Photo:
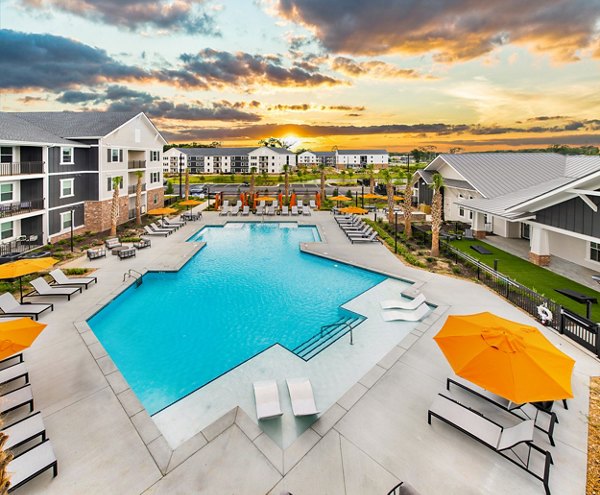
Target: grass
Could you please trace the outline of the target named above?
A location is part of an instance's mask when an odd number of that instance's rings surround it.
[[[600,293],[588,287],[545,269],[516,256],[510,254],[482,241],[461,239],[450,242],[453,246],[493,268],[494,259],[498,259],[498,271],[563,306],[585,317],[585,306],[555,291],[556,288],[564,288],[573,290],[597,298],[600,302]],[[469,246],[479,244],[489,250],[493,254],[483,255],[473,250]],[[591,317],[593,321],[600,321],[600,305],[594,304],[592,308]]]

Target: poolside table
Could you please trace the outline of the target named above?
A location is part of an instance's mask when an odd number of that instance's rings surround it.
[[[589,296],[585,294],[569,289],[554,289],[555,291],[564,295],[582,304],[586,304],[586,317],[589,321],[591,314],[591,304],[597,303],[597,298],[593,296]]]

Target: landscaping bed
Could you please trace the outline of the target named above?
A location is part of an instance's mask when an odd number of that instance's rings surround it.
[[[592,377],[590,380],[590,398],[588,424],[588,452],[587,475],[587,484],[586,495],[600,495],[600,377]]]

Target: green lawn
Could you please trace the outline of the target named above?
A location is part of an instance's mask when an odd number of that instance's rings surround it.
[[[533,264],[525,260],[507,253],[487,243],[477,240],[463,240],[452,241],[451,245],[493,268],[494,259],[498,259],[498,271],[575,312],[585,316],[585,306],[555,291],[556,288],[568,288],[595,297],[600,301],[600,293],[588,287],[575,282],[570,279],[554,273],[546,269]],[[482,245],[493,253],[485,255],[478,253],[469,247],[476,244]],[[600,322],[600,305],[595,303],[592,307],[592,319]]]

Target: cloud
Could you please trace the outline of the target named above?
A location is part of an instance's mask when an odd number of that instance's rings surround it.
[[[597,0],[491,0],[484,2],[473,0],[435,0],[417,3],[413,0],[378,0],[364,1],[330,0],[326,2],[314,0],[271,0],[271,7],[279,16],[308,28],[329,52],[359,55],[371,55],[389,53],[421,54],[433,52],[439,60],[450,61],[472,59],[490,52],[496,47],[508,44],[527,45],[538,52],[548,52],[560,60],[575,60],[582,50],[593,52],[595,57],[600,57],[600,44],[598,38],[598,25],[600,10]]]
[[[541,122],[553,120],[564,120],[570,118],[567,116],[538,116],[536,117],[528,118],[527,121],[537,121]]]
[[[133,30],[152,28],[171,32],[176,31],[183,31],[190,34],[219,35],[213,16],[202,10],[205,0],[174,0],[170,1],[142,0],[24,0],[24,4],[33,9],[52,11],[58,10],[96,21]]]
[[[361,112],[365,110],[364,106],[335,105],[316,105],[304,103],[302,104],[277,104],[268,106],[266,110],[273,111],[356,111]]]
[[[358,62],[346,57],[337,57],[332,60],[331,65],[332,70],[353,77],[367,76],[377,78],[395,78],[418,79],[431,79],[433,76],[424,75],[413,69],[403,69],[382,61],[374,60],[363,62]]]
[[[268,85],[280,87],[300,87],[333,86],[345,83],[334,78],[309,69],[295,66],[285,67],[280,57],[275,55],[259,55],[242,52],[233,53],[225,51],[219,51],[208,48],[202,50],[196,54],[182,54],[179,58],[182,65],[175,69],[168,69],[160,72],[156,75],[164,81],[168,81],[187,88],[221,88],[225,86],[241,86],[246,89],[260,85]]]
[[[67,38],[46,34],[31,34],[7,30],[0,30],[0,44],[1,48],[0,65],[0,88],[9,89],[41,88],[48,89],[66,88],[82,84],[91,85],[112,81],[141,80],[147,78],[148,74],[142,69],[122,64],[112,58],[103,50],[89,46]]]

